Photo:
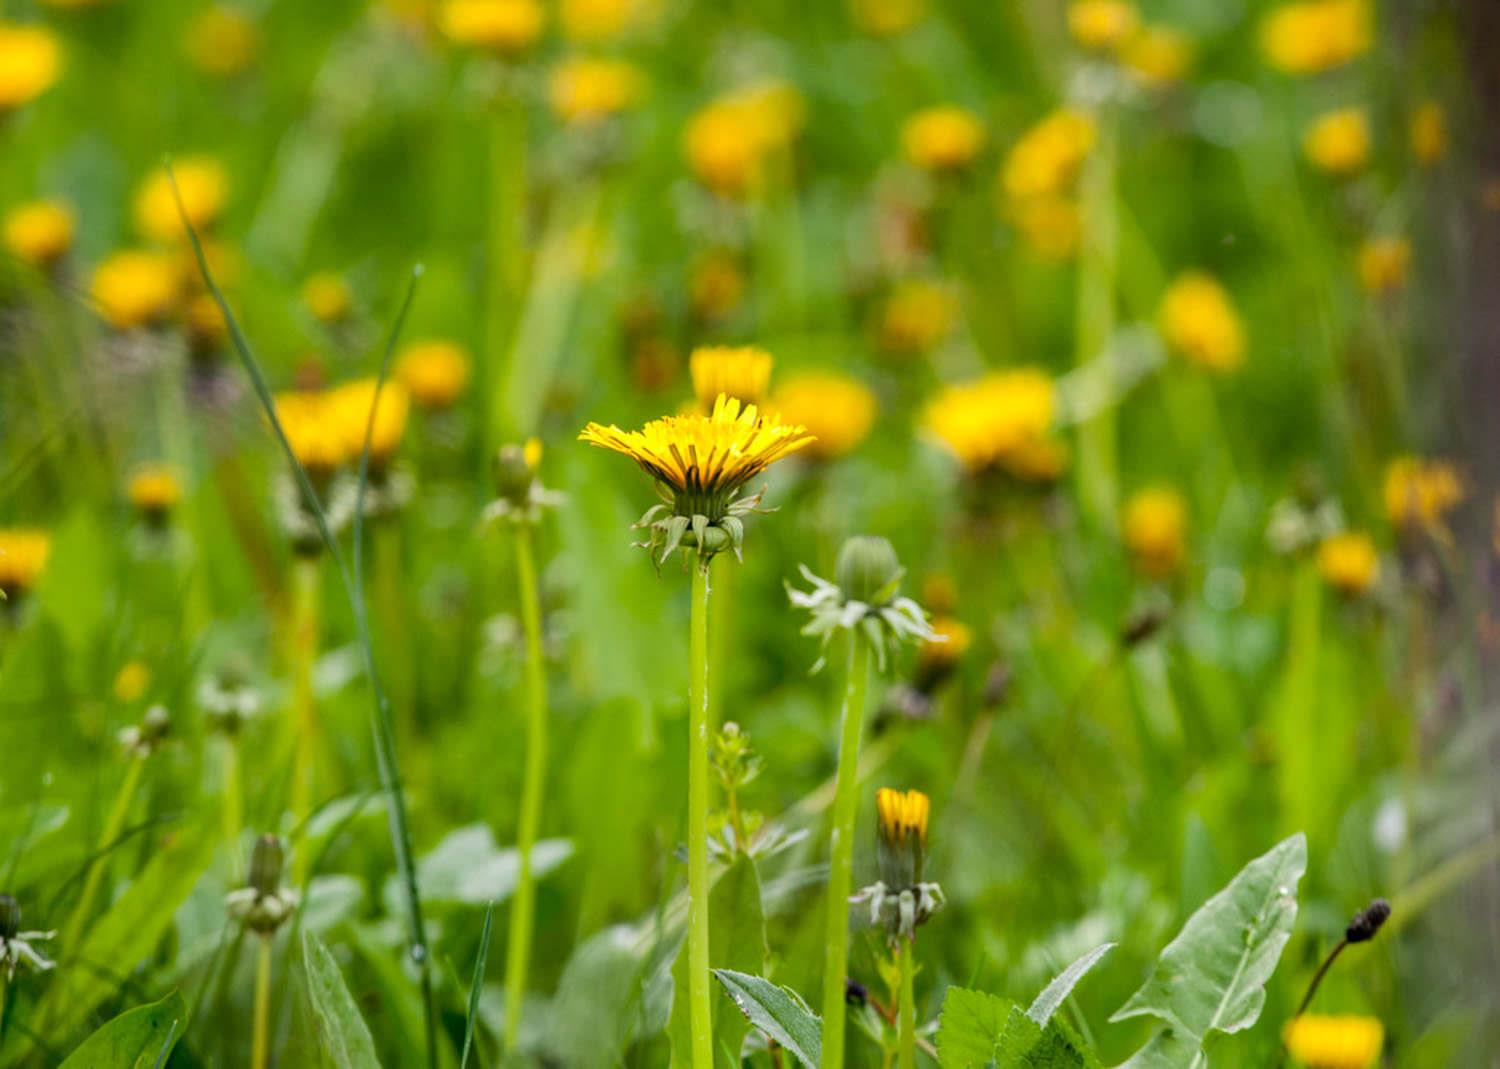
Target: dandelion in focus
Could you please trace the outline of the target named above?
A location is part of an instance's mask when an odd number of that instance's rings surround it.
[[[1238,313],[1224,287],[1210,275],[1199,271],[1188,271],[1174,280],[1163,297],[1158,313],[1159,326],[1171,351],[1198,366],[1214,372],[1230,372],[1242,363],[1245,350],[1244,328]]]
[[[1379,1019],[1362,1016],[1335,1016],[1303,1014],[1289,1020],[1283,1032],[1283,1041],[1290,1056],[1310,1069],[1370,1069],[1379,1059],[1384,1043],[1384,1029]]]
[[[1360,282],[1365,290],[1376,295],[1387,295],[1402,287],[1406,281],[1411,259],[1411,247],[1408,239],[1396,237],[1376,237],[1368,240],[1360,247],[1357,259],[1357,269]]]
[[[809,459],[831,461],[849,454],[865,440],[875,420],[877,409],[876,397],[868,387],[854,378],[833,372],[804,372],[786,378],[777,388],[768,407],[787,423],[805,426],[815,439],[804,450]]]
[[[164,243],[185,239],[186,234],[178,207],[177,194],[181,195],[182,211],[193,228],[200,233],[212,228],[222,213],[228,194],[228,176],[222,164],[211,156],[183,157],[173,162],[170,176],[165,168],[156,169],[139,187],[134,204],[134,216],[137,229],[145,238]],[[172,189],[175,176],[177,195]]]
[[[1304,151],[1309,163],[1317,170],[1336,177],[1346,177],[1361,171],[1369,159],[1371,138],[1368,119],[1363,109],[1351,107],[1336,110],[1320,116],[1306,130],[1303,141]]]
[[[442,410],[451,407],[463,393],[469,382],[471,362],[467,352],[456,342],[433,339],[414,343],[406,347],[398,357],[394,371],[395,377],[416,405],[427,410]]]
[[[126,331],[159,325],[169,318],[181,295],[181,275],[172,257],[155,251],[129,250],[113,253],[95,268],[90,287],[91,297],[102,318],[115,330]]]
[[[0,117],[32,101],[55,84],[61,73],[61,49],[54,34],[43,26],[17,24],[0,20]]]
[[[722,345],[696,348],[689,358],[689,367],[695,398],[704,412],[713,411],[720,395],[726,395],[746,405],[760,404],[767,391],[774,361],[772,355],[755,346],[729,347]]]
[[[1360,532],[1343,532],[1325,538],[1318,547],[1317,563],[1320,574],[1328,584],[1346,596],[1356,597],[1364,594],[1372,587],[1379,574],[1378,554],[1373,542],[1368,535]]]
[[[983,124],[970,110],[954,105],[942,105],[922,110],[906,120],[901,132],[903,151],[908,161],[919,168],[934,172],[950,172],[960,170],[972,162],[984,144],[985,136]]]
[[[64,202],[54,199],[27,202],[14,208],[5,217],[3,227],[4,244],[7,250],[18,260],[40,270],[49,270],[59,262],[72,246],[76,220],[72,209]]]
[[[1156,487],[1137,491],[1125,504],[1122,520],[1122,535],[1135,567],[1145,576],[1155,579],[1168,578],[1179,570],[1185,557],[1187,517],[1186,506],[1180,494],[1170,488]]]

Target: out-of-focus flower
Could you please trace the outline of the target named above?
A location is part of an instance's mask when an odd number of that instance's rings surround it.
[[[774,361],[770,353],[755,346],[709,346],[696,348],[690,356],[690,371],[695,397],[704,412],[713,410],[720,395],[726,395],[748,405],[759,404],[766,394]]]
[[[173,257],[156,251],[130,250],[113,253],[96,267],[91,284],[91,297],[102,318],[113,328],[124,331],[161,324],[170,316],[181,294],[181,276]]]
[[[1262,19],[1259,33],[1262,52],[1270,65],[1286,73],[1302,75],[1316,73],[1342,66],[1368,51],[1373,39],[1373,17],[1368,0],[1298,0],[1275,9]]]
[[[925,16],[927,9],[927,0],[848,0],[851,18],[862,31],[876,36],[887,37],[903,33],[915,26]]]
[[[1409,126],[1409,141],[1413,155],[1420,165],[1429,167],[1440,161],[1446,153],[1448,145],[1448,135],[1445,111],[1439,103],[1430,100],[1421,102],[1412,113]]]
[[[706,255],[694,265],[689,283],[690,297],[694,313],[700,320],[715,321],[728,316],[740,302],[745,289],[744,275],[735,257],[727,252],[716,251]]]
[[[116,0],[41,0],[44,6],[59,10],[81,10],[106,6],[112,4]]]
[[[228,193],[228,179],[223,165],[216,159],[204,156],[182,158],[173,162],[172,167],[185,214],[195,230],[201,232],[212,227],[221,215]],[[136,226],[142,235],[152,240],[163,242],[175,241],[186,236],[169,176],[166,168],[158,168],[140,185],[135,199],[134,210]]]
[[[1068,29],[1075,42],[1085,49],[1100,52],[1110,51],[1123,43],[1139,26],[1139,14],[1135,6],[1127,0],[1073,0],[1067,11]]]
[[[1378,1061],[1384,1042],[1383,1026],[1377,1018],[1362,1016],[1329,1016],[1304,1014],[1289,1020],[1283,1031],[1283,1040],[1290,1055],[1309,1069],[1369,1069]]]
[[[414,343],[405,348],[396,362],[394,375],[416,404],[423,409],[436,410],[448,408],[461,396],[470,379],[470,360],[466,351],[458,344],[447,340],[428,340]]]
[[[1398,237],[1375,237],[1367,240],[1360,248],[1357,260],[1358,276],[1363,287],[1372,294],[1383,295],[1400,288],[1406,280],[1411,260],[1411,245],[1407,239]]]
[[[125,663],[118,671],[113,681],[112,692],[117,701],[123,704],[133,704],[138,701],[146,694],[151,682],[151,673],[149,668],[143,661],[136,659]]]
[[[1002,189],[1009,198],[1020,198],[1061,193],[1070,187],[1096,137],[1095,125],[1089,117],[1080,111],[1064,108],[1051,113],[1023,134],[1009,152],[1001,172]]]
[[[724,96],[703,107],[690,120],[684,135],[685,154],[694,173],[705,186],[724,195],[742,195],[758,188],[763,179],[765,160],[770,153],[785,149],[800,131],[803,119],[803,105],[799,94],[791,87],[781,82],[768,82]]]
[[[326,324],[333,325],[347,320],[353,308],[352,292],[346,280],[336,272],[324,271],[311,275],[302,286],[301,297],[304,305],[316,319]]]
[[[535,0],[445,0],[439,15],[439,25],[442,33],[454,44],[481,49],[505,57],[515,57],[529,49],[541,35],[545,17],[543,7]]]
[[[55,84],[61,73],[61,50],[56,37],[48,28],[35,25],[24,25],[0,21],[0,115],[29,103]]]
[[[327,417],[335,426],[342,443],[343,460],[353,463],[363,454],[368,430],[370,461],[376,467],[386,464],[399,445],[405,430],[409,408],[409,396],[400,382],[389,382],[379,385],[374,377],[353,380],[330,390],[326,398]],[[374,409],[373,425],[370,419]]]
[[[1017,199],[1008,208],[1007,215],[1032,250],[1042,257],[1052,260],[1066,260],[1077,252],[1082,232],[1081,212],[1077,202],[1069,197],[1048,194]]]
[[[626,61],[606,58],[576,57],[563,62],[553,69],[550,80],[549,97],[554,112],[567,123],[588,124],[621,113],[635,104],[641,92],[643,80],[640,70]]]
[[[1318,549],[1317,565],[1324,581],[1348,597],[1362,595],[1372,586],[1378,576],[1379,568],[1378,555],[1373,542],[1368,535],[1360,532],[1343,532],[1324,539]]]
[[[184,38],[184,51],[190,62],[199,70],[213,77],[228,78],[242,73],[254,63],[260,52],[262,40],[259,25],[249,13],[238,7],[227,4],[216,4],[203,10],[190,22]]]
[[[924,109],[907,119],[902,129],[901,140],[905,156],[914,165],[927,171],[952,171],[961,169],[971,163],[984,144],[985,134],[983,124],[973,112],[955,105],[942,105]]]
[[[1303,143],[1305,155],[1312,166],[1325,173],[1340,177],[1352,175],[1361,170],[1368,161],[1371,147],[1371,137],[1368,119],[1363,109],[1356,107],[1335,110],[1320,116],[1306,130]]]
[[[132,506],[150,522],[161,523],[180,500],[182,495],[181,484],[174,469],[168,465],[157,463],[143,466],[134,473],[127,484],[127,496]]]
[[[3,231],[5,247],[17,259],[39,269],[48,269],[68,252],[72,244],[75,226],[74,212],[66,203],[52,198],[24,203],[11,210],[5,217]]]
[[[1135,492],[1126,503],[1122,520],[1123,539],[1136,568],[1146,576],[1161,579],[1174,574],[1180,567],[1185,556],[1187,519],[1186,506],[1180,494],[1170,488],[1154,487]]]
[[[923,426],[972,474],[996,467],[1008,470],[1050,429],[1055,411],[1055,388],[1051,379],[1040,370],[1026,368],[989,374],[973,382],[944,387],[924,411]]]
[[[561,0],[559,14],[563,34],[570,40],[582,43],[597,43],[617,37],[639,19],[647,5],[645,0]]]
[[[1414,456],[1401,456],[1390,462],[1386,470],[1383,495],[1387,517],[1397,529],[1405,532],[1444,529],[1447,516],[1464,498],[1465,492],[1462,480],[1453,465],[1443,459],[1430,459]]]
[[[10,894],[0,894],[0,971],[8,984],[14,981],[17,970],[23,966],[34,972],[45,972],[55,968],[55,962],[39,952],[34,945],[54,938],[56,933],[52,931],[21,930],[21,908]]]
[[[1177,29],[1164,25],[1147,25],[1132,34],[1121,44],[1119,54],[1121,62],[1141,83],[1154,88],[1171,84],[1180,80],[1188,70],[1192,60],[1192,43],[1189,37]]]
[[[228,333],[228,325],[218,301],[210,294],[200,293],[195,295],[187,302],[183,316],[184,322],[193,352],[200,355],[210,353],[223,343]]]
[[[939,283],[924,279],[907,279],[898,284],[884,301],[878,324],[879,345],[886,351],[902,355],[923,353],[935,347],[947,337],[953,328],[958,312],[957,302],[950,292]]]
[[[1169,286],[1159,309],[1159,323],[1164,337],[1172,351],[1197,365],[1216,372],[1227,372],[1239,366],[1244,356],[1245,342],[1243,325],[1226,290],[1217,280],[1203,272],[1191,271],[1181,275]]]
[[[15,599],[31,589],[45,568],[51,550],[52,536],[44,530],[35,528],[0,528],[0,592],[8,599]]]
[[[296,460],[317,481],[332,474],[346,459],[346,444],[342,431],[330,414],[327,400],[322,391],[288,391],[277,394],[274,400],[276,416]]]
[[[815,459],[829,461],[845,456],[863,442],[874,423],[877,407],[875,395],[866,385],[851,377],[831,372],[804,372],[785,378],[776,391],[767,408],[778,413],[778,419],[787,423],[804,425],[816,438],[806,448],[807,455]]]
[[[273,937],[282,924],[295,913],[299,899],[298,892],[281,884],[285,852],[282,842],[274,835],[263,835],[257,841],[252,852],[246,885],[230,892],[225,899],[226,912],[251,931],[267,939]]]
[[[918,650],[918,670],[927,686],[919,689],[929,689],[935,678],[947,675],[972,646],[973,637],[971,629],[959,620],[948,616],[934,616],[930,624],[935,637],[923,643]]]

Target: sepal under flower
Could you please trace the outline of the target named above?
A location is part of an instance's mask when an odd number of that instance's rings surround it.
[[[839,585],[815,575],[804,564],[798,569],[813,588],[807,591],[799,590],[787,584],[788,597],[794,607],[807,610],[812,618],[802,629],[802,634],[819,637],[825,650],[835,636],[842,631],[860,634],[869,642],[876,655],[877,665],[883,671],[888,647],[903,642],[934,642],[943,640],[931,627],[926,613],[912,598],[895,595],[900,579],[899,574],[869,602],[850,598]],[[812,669],[815,673],[824,665],[827,656],[820,656]]]

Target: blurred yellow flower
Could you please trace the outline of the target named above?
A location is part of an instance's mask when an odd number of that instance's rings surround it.
[[[915,26],[925,16],[927,8],[926,0],[847,0],[852,19],[861,30],[874,36],[887,37],[903,33]]]
[[[127,497],[131,505],[139,511],[150,516],[162,517],[181,500],[181,486],[174,469],[167,464],[155,463],[142,466],[131,477],[127,485]]]
[[[325,271],[312,274],[303,285],[301,295],[304,306],[321,322],[332,325],[345,321],[350,315],[353,305],[352,293],[345,279],[336,272]]]
[[[684,135],[684,147],[688,162],[699,181],[716,192],[727,195],[742,195],[758,188],[763,178],[765,159],[769,154],[786,148],[800,130],[803,118],[803,105],[799,94],[791,87],[781,82],[767,82],[722,97],[701,108],[690,120]]]
[[[1283,1031],[1283,1039],[1289,1055],[1310,1069],[1370,1069],[1379,1059],[1384,1043],[1383,1026],[1377,1018],[1362,1016],[1330,1016],[1303,1014],[1288,1021]]]
[[[1409,127],[1409,141],[1413,155],[1419,164],[1427,168],[1438,162],[1445,155],[1448,144],[1448,136],[1445,112],[1440,104],[1429,100],[1420,103],[1412,114]]]
[[[583,43],[598,43],[618,36],[640,17],[646,4],[641,0],[561,0],[559,15],[563,34],[570,40]]]
[[[16,24],[0,20],[0,115],[32,101],[56,82],[61,72],[61,51],[56,36],[43,26]]]
[[[228,78],[242,73],[257,59],[261,46],[261,33],[258,23],[246,10],[227,4],[216,4],[203,10],[189,23],[184,39],[184,52],[194,67],[210,76]]]
[[[134,703],[144,696],[151,682],[151,674],[147,665],[139,660],[132,660],[121,666],[114,679],[112,689],[115,699],[124,704]]]
[[[695,316],[702,320],[716,321],[730,314],[740,301],[745,289],[745,279],[737,260],[729,253],[716,251],[706,255],[695,264],[689,281],[690,299]]]
[[[1073,0],[1067,8],[1067,25],[1072,38],[1085,49],[1102,52],[1111,50],[1125,41],[1139,26],[1139,14],[1134,5],[1126,0]]]
[[[978,117],[965,108],[953,105],[940,105],[920,111],[905,121],[901,134],[903,150],[908,161],[920,168],[931,171],[950,171],[960,169],[971,163],[983,145],[985,138],[984,128]]]
[[[1326,537],[1319,546],[1317,562],[1320,573],[1327,583],[1342,593],[1351,596],[1361,595],[1371,587],[1378,576],[1379,566],[1377,551],[1369,536],[1359,532],[1344,532]]]
[[[1157,487],[1139,490],[1129,498],[1124,508],[1122,523],[1123,539],[1137,570],[1152,578],[1164,578],[1176,572],[1184,560],[1187,519],[1186,506],[1180,494],[1170,488]]]
[[[342,429],[333,417],[327,397],[322,391],[303,391],[288,391],[277,394],[274,399],[276,418],[298,463],[315,479],[327,476],[347,460],[346,440]]]
[[[1358,251],[1357,266],[1360,282],[1367,291],[1379,295],[1390,293],[1403,285],[1408,273],[1411,257],[1411,247],[1408,239],[1396,237],[1375,237],[1367,240]]]
[[[958,313],[958,304],[949,291],[938,283],[924,279],[908,279],[899,283],[886,298],[879,321],[879,343],[883,349],[896,354],[914,354],[928,351],[943,341],[951,332]]]
[[[153,251],[132,250],[113,253],[96,267],[91,284],[91,297],[102,318],[116,330],[128,330],[160,324],[172,313],[181,293],[181,277],[174,259],[167,254]]]
[[[445,340],[427,340],[414,343],[405,348],[397,360],[394,375],[419,407],[434,410],[450,407],[462,394],[468,383],[470,375],[470,360],[466,351],[456,343]]]
[[[402,383],[389,381],[379,387],[377,404],[377,381],[373,376],[350,381],[328,391],[325,403],[327,416],[334,425],[341,441],[343,462],[353,463],[358,461],[364,450],[367,431],[370,437],[370,463],[382,466],[394,454],[403,436],[409,411],[409,397]],[[371,421],[372,408],[374,412],[373,425]]]
[[[187,219],[199,233],[212,227],[222,212],[228,193],[228,177],[221,163],[211,157],[197,156],[173,160],[172,167]],[[170,242],[186,236],[171,181],[165,168],[158,168],[139,186],[134,205],[136,227],[142,235],[155,241]]]
[[[1021,198],[1064,192],[1072,183],[1096,136],[1095,123],[1086,115],[1073,109],[1058,109],[1026,131],[1009,152],[1001,172],[1002,189],[1010,198]]]
[[[15,598],[32,588],[45,567],[51,551],[51,535],[45,531],[33,528],[0,528],[0,592],[8,598]]]
[[[924,641],[918,649],[919,666],[925,673],[938,673],[955,665],[971,647],[973,638],[971,628],[951,616],[938,615],[931,620],[931,627],[935,638]]]
[[[605,58],[575,57],[561,63],[553,69],[550,79],[549,97],[553,111],[565,122],[579,124],[594,122],[622,112],[635,104],[641,92],[643,80],[640,70],[626,61]]]
[[[848,376],[832,372],[808,371],[789,376],[779,385],[767,407],[776,413],[779,421],[803,426],[816,437],[806,448],[808,455],[818,460],[833,460],[848,454],[864,441],[873,425],[877,410],[876,396],[866,385]]]
[[[503,56],[515,56],[527,50],[540,37],[545,17],[543,8],[537,0],[445,0],[439,15],[439,25],[442,33],[454,44],[482,49]]]
[[[1227,292],[1217,280],[1203,272],[1190,271],[1180,275],[1169,287],[1159,308],[1159,322],[1164,338],[1172,351],[1200,367],[1219,372],[1229,371],[1239,366],[1244,357],[1245,341],[1242,323]]]
[[[1063,443],[1051,438],[1039,438],[1024,443],[1007,454],[1003,462],[1006,471],[1015,478],[1024,482],[1045,484],[1055,482],[1065,470],[1068,462],[1068,452]]]
[[[1052,423],[1055,410],[1055,389],[1052,380],[1040,370],[1025,368],[992,373],[972,382],[944,387],[926,407],[923,418],[924,428],[973,474],[996,466],[1007,470],[1016,457],[1025,457],[1027,449],[1043,438]]]
[[[1317,169],[1333,176],[1346,176],[1356,173],[1364,167],[1370,155],[1371,138],[1368,120],[1363,108],[1351,107],[1329,112],[1316,119],[1307,129],[1304,135],[1304,150],[1308,160]]]
[[[1403,531],[1443,529],[1448,514],[1463,500],[1465,493],[1463,483],[1456,469],[1445,460],[1408,456],[1395,458],[1387,467],[1384,484],[1384,498],[1386,514],[1392,525]]]
[[[71,247],[75,226],[75,218],[72,209],[61,200],[47,199],[24,203],[11,210],[4,219],[3,234],[5,247],[15,258],[34,267],[45,269],[57,262]]]
[[[1185,34],[1171,27],[1163,25],[1144,26],[1125,40],[1120,49],[1120,61],[1142,83],[1151,87],[1159,87],[1179,81],[1186,72],[1192,60],[1192,42]]]
[[[710,346],[696,348],[690,355],[690,374],[696,399],[703,412],[712,410],[720,394],[730,396],[747,405],[760,404],[768,387],[774,359],[768,352],[753,346],[734,347]]]
[[[1282,6],[1267,14],[1260,23],[1260,41],[1263,54],[1271,66],[1289,74],[1313,74],[1341,66],[1369,50],[1373,37],[1373,17],[1368,0],[1299,0]]]
[[[228,333],[228,326],[218,302],[211,294],[198,293],[189,300],[184,311],[184,321],[192,348],[197,352],[211,351],[224,341]]]
[[[1070,258],[1077,250],[1081,238],[1082,226],[1078,203],[1069,197],[1051,194],[1020,198],[1010,204],[1008,216],[1032,250],[1046,259],[1061,260]]]

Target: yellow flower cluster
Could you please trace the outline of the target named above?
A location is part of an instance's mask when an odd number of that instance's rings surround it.
[[[1362,595],[1374,584],[1379,572],[1378,554],[1373,542],[1368,535],[1358,532],[1344,532],[1326,537],[1319,545],[1317,560],[1319,571],[1325,581],[1340,592],[1351,597]]]
[[[1169,488],[1154,487],[1138,491],[1126,502],[1122,519],[1122,535],[1135,567],[1144,574],[1153,578],[1165,578],[1179,570],[1186,553],[1187,509],[1181,495]]]
[[[1160,328],[1170,349],[1188,361],[1212,371],[1225,372],[1237,368],[1244,358],[1245,340],[1242,322],[1226,290],[1216,279],[1202,272],[1190,271],[1178,277],[1169,287],[1161,303],[1158,316]]]
[[[945,387],[927,407],[923,418],[926,429],[972,473],[998,467],[1020,478],[1032,478],[1035,472],[1035,457],[1039,448],[1045,450],[1045,435],[1052,423],[1055,409],[1055,389],[1052,380],[1036,368],[992,373],[976,381]]]
[[[197,155],[174,161],[172,169],[187,219],[200,234],[209,229],[218,221],[227,199],[228,179],[224,167],[217,159]],[[138,189],[134,205],[135,222],[141,234],[151,240],[166,243],[186,238],[186,234],[168,173],[164,167],[153,172]]]
[[[803,119],[803,102],[795,89],[781,82],[767,82],[724,96],[703,107],[690,120],[684,135],[684,149],[689,165],[700,182],[720,195],[742,195],[757,190],[763,182],[766,161],[773,153],[785,150],[800,131]]]
[[[1371,137],[1368,117],[1362,108],[1350,107],[1329,112],[1315,119],[1305,131],[1303,145],[1305,154],[1310,164],[1318,170],[1336,177],[1345,177],[1358,173],[1368,161],[1371,148]]]
[[[1442,530],[1449,513],[1462,501],[1465,495],[1463,483],[1456,469],[1447,461],[1404,455],[1392,461],[1386,469],[1383,491],[1386,514],[1391,523],[1400,530]]]
[[[185,35],[183,45],[186,56],[195,68],[213,77],[230,78],[242,73],[252,65],[258,57],[262,43],[259,25],[244,9],[226,4],[216,4],[205,9],[192,20]]]
[[[29,103],[55,84],[61,72],[61,49],[52,31],[40,26],[16,24],[0,20],[0,115]]]
[[[1080,234],[1079,214],[1072,191],[1079,171],[1096,138],[1095,124],[1086,114],[1072,109],[1058,109],[1025,132],[1011,149],[999,173],[1002,210],[1037,252],[1052,258],[1063,258],[1075,252]]]
[[[1411,258],[1411,246],[1407,239],[1396,237],[1378,237],[1367,240],[1360,248],[1357,259],[1358,276],[1363,287],[1372,294],[1381,295],[1390,293],[1400,288],[1406,280]]]
[[[30,528],[0,528],[0,591],[8,597],[14,597],[31,588],[45,568],[51,549],[51,536],[43,530]]]
[[[803,426],[816,437],[806,448],[809,455],[818,460],[833,460],[848,454],[864,441],[873,426],[877,411],[876,395],[866,386],[854,378],[831,372],[805,372],[788,378],[777,389],[768,408],[777,413],[777,421]]]
[[[627,61],[606,58],[576,57],[564,61],[551,71],[549,97],[553,111],[565,122],[575,124],[589,124],[623,112],[633,105],[640,96],[643,83],[641,72]]]
[[[887,352],[904,355],[926,352],[941,343],[951,333],[958,311],[957,302],[948,290],[936,282],[919,278],[902,281],[892,290],[883,305],[878,325],[879,345]]]
[[[64,256],[71,247],[75,228],[75,215],[68,205],[58,200],[39,200],[20,205],[7,214],[4,221],[3,236],[6,249],[17,259],[39,269],[49,268]]]
[[[1259,30],[1262,52],[1270,65],[1286,73],[1300,75],[1317,73],[1342,66],[1369,50],[1373,37],[1373,16],[1369,0],[1295,0],[1276,9],[1263,18]]]
[[[723,345],[695,348],[690,357],[690,374],[696,399],[703,412],[712,410],[721,394],[749,405],[759,404],[766,394],[774,361],[770,353],[755,346],[729,347]]]
[[[1369,1069],[1379,1058],[1384,1042],[1383,1026],[1377,1018],[1353,1015],[1333,1016],[1303,1014],[1290,1020],[1283,1030],[1283,1040],[1290,1055],[1309,1069]]]
[[[394,454],[404,433],[410,401],[403,385],[388,381],[379,391],[378,406],[376,402],[377,381],[366,377],[323,391],[288,391],[275,397],[276,416],[299,463],[315,476],[325,476],[342,466],[357,463],[363,451],[368,427],[370,435],[370,464],[381,466]],[[370,424],[372,407],[375,419]]]
[[[500,56],[515,57],[531,47],[541,35],[546,15],[538,0],[446,0],[439,14],[439,27],[444,36],[454,44],[484,50]]]
[[[470,379],[470,360],[466,351],[453,341],[429,340],[414,343],[403,350],[395,366],[395,377],[418,406],[431,411],[449,408],[462,394]]]
[[[902,128],[901,139],[904,153],[909,162],[925,171],[948,172],[960,170],[972,162],[984,144],[985,134],[983,125],[977,116],[967,109],[954,105],[942,105],[928,108],[918,112],[907,120]]]

